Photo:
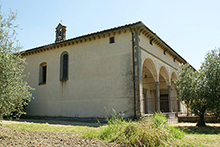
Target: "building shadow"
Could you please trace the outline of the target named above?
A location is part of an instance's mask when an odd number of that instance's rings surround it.
[[[66,118],[48,117],[25,117],[18,119],[3,119],[5,120],[9,120],[17,122],[21,122],[34,123],[39,123],[55,125],[60,125],[77,126],[82,126],[95,127],[99,127],[107,124],[107,120],[102,118],[101,119],[99,118]]]

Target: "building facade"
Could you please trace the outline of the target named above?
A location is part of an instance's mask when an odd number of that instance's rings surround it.
[[[23,58],[25,58],[28,63],[24,73],[30,73],[28,80],[29,85],[36,89],[32,92],[34,97],[27,108],[27,115],[32,116],[72,117],[91,118],[91,117],[102,118],[112,114],[113,109],[118,113],[123,114],[124,117],[135,117],[140,114],[145,115],[156,111],[167,112],[180,112],[185,113],[186,109],[184,105],[177,100],[177,92],[173,81],[178,78],[177,73],[180,64],[187,62],[153,32],[141,22],[135,23],[126,25],[94,33],[85,35],[70,39],[66,39],[66,27],[59,23],[56,29],[56,39],[54,43],[28,50],[22,53]]]

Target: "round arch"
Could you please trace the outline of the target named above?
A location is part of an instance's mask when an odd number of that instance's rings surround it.
[[[156,67],[154,63],[150,58],[146,58],[143,63],[142,68],[142,95],[140,105],[141,103],[141,113],[143,114],[147,114],[155,111],[155,84],[157,77],[157,72],[155,67]]]
[[[175,80],[177,80],[177,76],[175,72],[172,72],[171,77],[171,82]]]
[[[160,70],[159,75],[161,75],[165,81],[168,86],[169,84],[169,75],[167,70],[165,66],[161,66]]]
[[[153,77],[156,82],[157,77],[157,73],[154,62],[149,58],[146,58],[144,62],[143,61],[143,65],[142,68],[143,66],[142,70],[143,72],[142,73],[146,72],[143,70],[147,69]],[[144,76],[143,73],[142,76]]]

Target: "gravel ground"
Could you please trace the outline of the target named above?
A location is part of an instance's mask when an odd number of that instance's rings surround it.
[[[94,146],[98,147],[115,146],[120,146],[115,144],[105,143],[99,140],[88,139],[84,139],[80,137],[75,133],[70,133],[50,132],[35,132],[21,131],[13,130],[8,128],[4,128],[0,126],[0,146],[23,146],[33,147],[36,146],[53,146],[57,147],[64,146],[74,146],[72,147],[80,146],[87,147]]]

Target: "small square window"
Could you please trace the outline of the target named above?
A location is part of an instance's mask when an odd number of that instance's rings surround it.
[[[114,37],[110,37],[109,41],[110,45],[111,43],[115,43],[115,38]]]

